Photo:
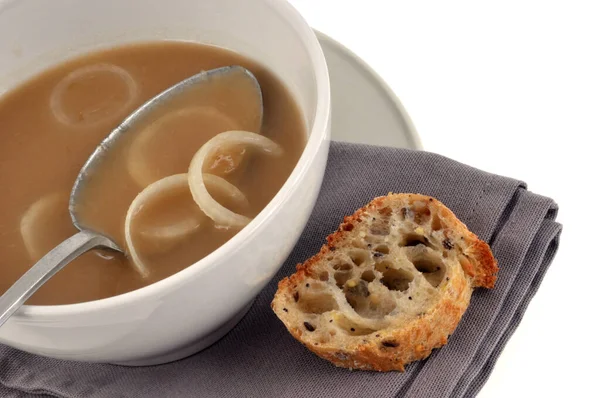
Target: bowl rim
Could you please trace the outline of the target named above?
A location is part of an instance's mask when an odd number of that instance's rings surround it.
[[[330,121],[330,86],[328,70],[324,54],[315,33],[297,10],[288,1],[265,0],[265,4],[287,21],[292,29],[298,34],[309,55],[316,83],[316,102],[314,123],[307,128],[308,136],[305,147],[294,169],[279,191],[258,215],[250,223],[234,236],[210,254],[184,269],[166,278],[136,290],[107,298],[79,303],[58,305],[23,305],[7,322],[37,319],[49,319],[69,315],[86,314],[140,301],[181,285],[193,275],[209,271],[217,265],[215,259],[239,250],[240,243],[256,233],[264,223],[271,219],[292,194],[310,168],[323,144],[329,141],[328,129]]]

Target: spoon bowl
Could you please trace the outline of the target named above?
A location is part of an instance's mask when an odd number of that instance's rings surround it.
[[[102,141],[88,159],[77,177],[70,196],[69,209],[73,224],[80,230],[95,230],[94,226],[86,224],[79,210],[78,204],[82,202],[85,191],[86,184],[101,167],[103,163],[110,160],[110,153],[128,136],[131,131],[137,132],[141,130],[136,127],[148,125],[168,105],[197,91],[202,89],[202,86],[216,79],[222,79],[235,76],[247,79],[255,89],[255,100],[259,105],[260,112],[258,125],[262,125],[263,111],[263,102],[261,89],[258,81],[250,71],[240,66],[225,66],[196,74],[178,83],[162,92],[142,105],[129,116]]]

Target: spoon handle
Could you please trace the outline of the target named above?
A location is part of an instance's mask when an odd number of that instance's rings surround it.
[[[81,231],[64,241],[44,256],[8,289],[0,298],[0,327],[8,320],[10,316],[20,308],[25,302],[29,298],[51,277],[76,258],[82,254],[96,247],[105,247],[119,250],[112,241],[104,236],[90,231]]]

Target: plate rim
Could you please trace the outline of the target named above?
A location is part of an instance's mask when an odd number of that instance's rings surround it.
[[[422,141],[418,133],[410,116],[398,96],[390,87],[387,83],[368,63],[347,47],[331,37],[317,29],[312,28],[319,42],[327,42],[347,55],[376,82],[394,105],[396,109],[405,123],[407,128],[407,135],[413,146],[408,149],[424,150]]]

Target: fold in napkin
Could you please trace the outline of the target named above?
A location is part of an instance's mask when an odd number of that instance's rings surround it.
[[[279,273],[260,294],[251,309],[235,329],[218,342],[202,352],[174,363],[151,367],[130,368],[103,364],[85,364],[51,359],[32,355],[0,345],[0,392],[20,396],[29,394],[65,397],[330,397],[451,397],[474,396],[486,381],[501,351],[519,323],[532,297],[536,292],[557,249],[561,226],[554,221],[558,208],[551,199],[531,193],[522,182],[484,172],[435,154],[406,150],[340,143],[332,143],[329,161],[321,192],[313,213],[298,243]],[[337,368],[312,354],[290,336],[269,307],[279,279],[294,272],[294,266],[318,251],[326,236],[336,229],[343,218],[375,197],[389,192],[410,192],[431,195],[445,203],[477,235],[490,243],[500,267],[496,287],[491,290],[476,289],[466,313],[446,346],[434,352],[427,360],[409,365],[405,373],[382,373],[355,371]]]

